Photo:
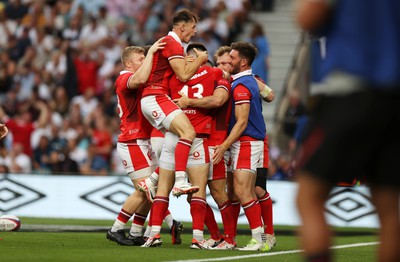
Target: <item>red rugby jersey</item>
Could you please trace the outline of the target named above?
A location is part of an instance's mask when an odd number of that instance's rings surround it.
[[[228,126],[231,114],[232,108],[232,104],[230,95],[231,89],[231,85],[229,81],[225,79],[221,80],[226,82],[224,86],[229,88],[225,90],[228,92],[229,98],[227,102],[220,107],[212,110],[211,112],[212,118],[212,130],[209,139],[209,146],[216,146],[222,144],[227,137]]]
[[[223,78],[223,73],[221,69],[204,66],[199,68],[195,75],[188,81],[184,83],[180,81],[175,77],[172,78],[170,82],[171,92],[171,98],[176,99],[181,96],[177,92],[182,92],[190,98],[195,99],[213,95],[214,90],[217,88],[223,88],[230,91],[230,83]],[[211,134],[211,125],[212,117],[209,109],[191,108],[187,108],[183,110],[186,114],[191,122],[197,134]]]
[[[128,142],[134,139],[149,139],[152,130],[152,126],[142,114],[140,102],[143,90],[141,86],[137,89],[132,89],[128,88],[128,82],[129,78],[134,74],[128,71],[121,71],[115,83],[116,94],[118,99],[118,113],[121,121],[120,126],[120,130],[121,132],[118,138],[118,142]]]
[[[144,86],[143,96],[155,95],[164,94],[170,95],[170,93],[168,85],[171,78],[175,74],[172,68],[169,63],[170,60],[175,59],[184,59],[184,52],[183,47],[178,37],[175,33],[171,32],[161,41],[166,43],[163,49],[155,53],[153,59],[153,64],[151,72],[149,78],[147,82]]]

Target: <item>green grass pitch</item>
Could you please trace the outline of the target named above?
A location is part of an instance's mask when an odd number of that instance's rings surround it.
[[[21,218],[22,224],[21,230],[16,232],[0,232],[0,262],[22,261],[26,262],[81,261],[106,262],[119,261],[234,261],[240,260],[245,261],[302,261],[302,254],[299,250],[299,246],[294,227],[276,227],[277,246],[271,251],[266,253],[256,252],[246,252],[234,250],[230,251],[193,250],[189,248],[191,240],[191,225],[186,223],[181,245],[172,245],[169,233],[162,233],[163,245],[155,248],[148,248],[119,246],[115,243],[108,241],[105,237],[106,229],[112,225],[113,221],[95,220],[53,219]],[[369,229],[340,228],[336,230],[335,245],[346,245],[362,243],[369,243],[378,241],[375,229]],[[377,245],[366,245],[338,249],[334,250],[335,261],[358,261],[362,262],[375,261],[375,257]],[[104,228],[93,232],[42,232],[38,230],[26,230],[27,226],[40,225],[71,225]],[[245,234],[237,235],[238,246],[243,246],[250,238],[250,231],[246,234],[247,225],[240,225]]]

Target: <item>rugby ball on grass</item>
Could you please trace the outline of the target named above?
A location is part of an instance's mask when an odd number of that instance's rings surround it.
[[[21,224],[21,223],[18,217],[13,215],[3,215],[1,216],[0,217],[0,231],[16,231],[20,228]]]

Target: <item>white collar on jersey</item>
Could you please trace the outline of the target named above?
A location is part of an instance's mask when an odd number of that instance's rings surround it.
[[[168,33],[168,35],[173,37],[178,43],[180,43],[181,46],[183,46],[183,44],[181,40],[175,32],[171,31]]]
[[[247,75],[252,75],[252,69],[249,69],[238,73],[234,75],[232,75],[233,80],[235,80],[240,77]]]
[[[133,73],[131,71],[123,70],[121,72],[120,70],[120,75],[127,73]]]

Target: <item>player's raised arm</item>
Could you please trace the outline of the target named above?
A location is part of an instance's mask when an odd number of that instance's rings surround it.
[[[153,44],[148,51],[147,55],[146,56],[143,61],[143,63],[139,68],[129,80],[128,84],[130,89],[131,88],[137,88],[141,85],[145,84],[147,81],[151,72],[152,67],[153,63],[153,59],[154,53],[160,50],[164,49],[165,42],[162,42],[163,38],[161,38]]]
[[[179,79],[183,82],[185,82],[189,80],[195,73],[202,64],[207,61],[208,57],[208,55],[206,51],[199,51],[196,49],[194,49],[197,55],[193,62],[187,63],[186,63],[185,59],[172,59],[169,61],[172,68],[175,73]]]

